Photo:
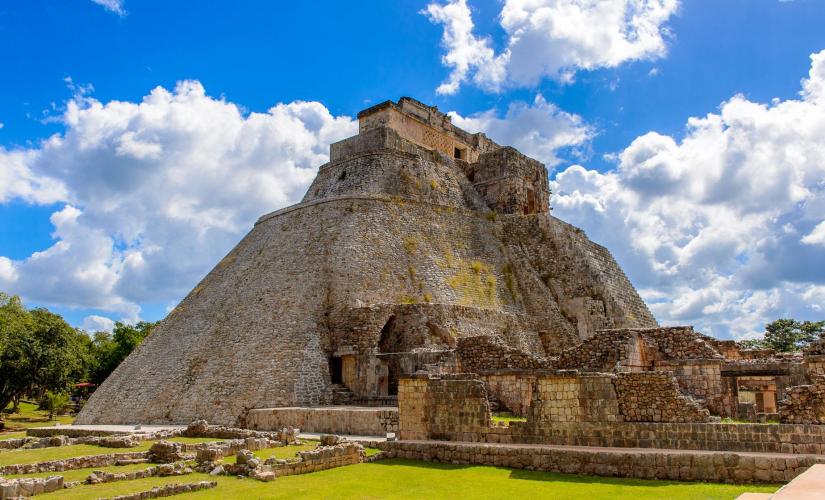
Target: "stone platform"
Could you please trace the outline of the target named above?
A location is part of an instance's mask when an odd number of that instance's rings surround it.
[[[552,472],[615,477],[732,483],[782,483],[790,481],[813,465],[825,463],[825,456],[771,453],[655,449],[649,448],[608,448],[598,447],[477,443],[433,441],[390,441],[382,443],[371,443],[392,457],[457,464],[473,464]]]
[[[261,430],[276,430],[286,427],[299,428],[302,432],[315,433],[326,433],[344,435],[377,436],[385,436],[389,433],[396,433],[398,428],[398,407],[331,406],[322,407],[292,407],[253,409],[248,412],[247,419],[247,428]]]
[[[736,500],[819,500],[825,497],[825,465],[818,464],[814,465],[773,494],[755,493],[745,493],[739,496]]]

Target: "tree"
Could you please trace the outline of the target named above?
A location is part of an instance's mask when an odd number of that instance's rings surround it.
[[[819,338],[825,336],[825,320],[816,322],[810,321],[800,321],[787,318],[776,320],[766,325],[764,336],[760,339],[747,340],[740,343],[743,347],[753,349],[773,349],[778,352],[791,352],[798,351]]]
[[[49,412],[49,420],[53,419],[55,414],[59,414],[67,408],[69,404],[69,396],[64,392],[57,392],[47,391],[41,403],[41,408]]]
[[[15,296],[0,304],[0,335],[3,339],[3,346],[0,352],[0,408],[5,408],[9,403],[27,392],[38,391],[64,391],[75,381],[85,376],[86,367],[89,357],[84,341],[85,334],[71,327],[58,315],[43,309],[34,309],[28,312]]]
[[[117,321],[111,336],[103,332],[95,333],[93,341],[93,351],[97,359],[92,375],[92,381],[98,384],[102,383],[114,370],[144,339],[150,335],[157,322],[139,322],[135,325],[129,325]]]

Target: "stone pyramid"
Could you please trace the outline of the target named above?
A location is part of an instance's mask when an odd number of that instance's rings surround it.
[[[359,113],[359,135],[331,145],[330,162],[321,166],[302,203],[262,216],[247,236],[202,280],[95,392],[77,419],[78,424],[134,424],[187,423],[200,417],[217,424],[242,424],[248,409],[284,406],[331,404],[342,390],[355,402],[392,401],[399,375],[447,367],[458,337],[492,335],[514,348],[542,357],[553,355],[602,329],[657,326],[654,318],[607,249],[590,241],[582,231],[550,215],[548,172],[542,164],[509,147],[501,147],[482,134],[470,134],[452,125],[448,116],[411,98],[401,98],[397,103],[388,101]]]

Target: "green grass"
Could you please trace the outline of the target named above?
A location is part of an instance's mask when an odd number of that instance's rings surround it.
[[[105,448],[97,446],[84,444],[38,449],[31,449],[0,451],[0,466],[15,464],[26,464],[44,461],[59,460],[82,456],[133,452],[148,451],[154,441],[142,441],[138,447],[130,448]],[[176,437],[168,441],[182,442],[194,444],[198,443],[220,441],[213,438],[198,438]]]
[[[45,478],[50,476],[59,475],[63,476],[65,482],[74,481],[83,481],[94,471],[98,470],[107,472],[118,473],[130,472],[144,469],[157,464],[143,463],[141,464],[134,464],[119,466],[97,467],[71,470],[60,472],[50,472],[30,474],[12,475],[3,476],[6,478]]]
[[[516,416],[509,412],[494,412],[491,417],[493,424],[497,424],[502,421],[508,425],[512,422],[525,422],[527,421],[526,417],[522,417]]]
[[[48,413],[37,409],[37,405],[29,403],[21,402],[18,409],[19,413],[10,413],[11,406],[3,410],[2,417],[5,422],[5,429],[10,430],[26,429],[32,427],[53,426],[56,422],[65,425],[70,424],[74,421],[74,417],[67,415],[56,416],[54,420],[49,420]]]
[[[726,417],[721,419],[721,423],[726,424],[753,424],[758,422],[750,421],[730,418]],[[779,424],[780,422],[773,420],[769,420],[762,423],[769,424]]]
[[[88,445],[75,445],[38,449],[29,449],[0,452],[0,466],[16,464],[26,464],[44,461],[59,460],[81,456],[131,452],[140,451],[147,451],[152,444],[149,442],[143,442],[140,446],[135,448],[121,449],[103,448],[98,446]]]
[[[318,442],[306,441],[303,444],[299,445],[268,448],[255,451],[252,453],[257,457],[264,460],[271,457],[282,459],[295,457],[298,452],[309,450],[316,448]],[[226,463],[235,463],[237,457],[233,456],[223,458]]]
[[[3,440],[15,439],[22,438],[26,437],[26,432],[20,431],[22,432],[9,432],[0,434],[0,441]]]
[[[728,485],[605,478],[537,472],[478,466],[463,466],[394,459],[378,462],[361,464],[303,475],[283,477],[269,483],[224,476],[214,477],[198,473],[185,476],[147,479],[79,487],[41,496],[69,500],[108,497],[146,490],[158,485],[213,480],[218,482],[217,488],[187,495],[186,499],[193,498],[223,500],[227,498],[336,498],[464,499],[539,498],[574,500],[619,499],[646,500],[650,499],[687,500],[733,499],[745,491],[773,493],[780,486]]]

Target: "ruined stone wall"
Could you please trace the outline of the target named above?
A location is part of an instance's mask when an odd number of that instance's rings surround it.
[[[825,355],[816,355],[806,354],[804,357],[804,364],[807,375],[811,381],[818,377],[825,374]]]
[[[390,432],[398,432],[398,408],[380,407],[371,408],[342,406],[328,406],[316,408],[297,407],[258,409],[250,410],[247,419],[247,424],[251,429],[270,430],[278,430],[286,427],[299,429],[303,432],[340,434],[364,436],[383,436]]]
[[[664,374],[623,373],[618,375],[596,374],[577,379],[563,374],[544,374],[537,377],[542,400],[535,399],[526,422],[512,422],[506,427],[491,425],[484,388],[480,381],[455,376],[451,378],[435,379],[420,376],[402,379],[399,388],[399,438],[403,440],[438,440],[495,443],[522,443],[576,446],[677,449],[799,454],[825,454],[825,425],[745,424],[725,424],[688,419],[704,415],[689,407],[676,411],[668,408],[679,396],[662,398],[665,404],[647,399],[656,396],[648,391],[655,390],[666,393],[677,387],[671,378],[669,386],[655,386],[646,379],[641,386],[633,386],[640,376],[663,380]],[[640,401],[657,409],[660,415],[674,415],[683,422],[649,422],[627,421],[634,418],[655,419],[658,414],[640,412]],[[616,388],[615,399],[611,400],[610,379]],[[615,421],[599,421],[608,417],[615,414]],[[623,412],[627,408],[633,410],[629,416]]]
[[[308,473],[361,463],[366,456],[363,448],[359,443],[346,442],[331,446],[321,446],[312,450],[302,451],[297,454],[297,460],[281,460],[275,463],[269,464],[276,477]]]
[[[575,346],[562,351],[554,362],[554,366],[559,369],[577,369],[583,371],[606,372],[620,371],[633,368],[645,368],[642,359],[642,349],[637,346],[642,341],[637,334],[623,330],[598,331],[592,336]]]
[[[661,352],[665,359],[722,359],[723,357],[715,348],[706,341],[704,336],[696,333],[691,326],[677,326],[673,327],[662,327],[647,329],[635,329],[629,330],[640,335],[651,345]]]
[[[472,373],[500,370],[523,369],[546,369],[550,367],[546,359],[538,357],[526,352],[509,347],[501,338],[494,336],[461,337],[457,344],[456,350],[463,372]]]
[[[478,374],[479,379],[484,383],[489,398],[498,403],[501,411],[509,411],[518,416],[526,416],[532,403],[535,384],[538,376],[534,370],[503,370]]]
[[[398,132],[402,137],[423,147],[439,151],[453,158],[456,148],[461,149],[461,160],[475,162],[479,153],[499,148],[497,144],[490,140],[483,134],[470,134],[452,125],[450,117],[434,108],[409,98],[401,98],[398,103],[385,102],[367,109],[359,113],[359,134],[364,134],[376,128],[390,127]]]
[[[641,422],[706,422],[710,420],[709,412],[695,401],[681,394],[672,376],[665,373],[640,372],[636,373],[620,373],[615,380],[615,385],[621,413],[626,421]]]
[[[535,334],[524,333],[537,331],[543,325],[527,314],[453,304],[435,303],[396,304],[392,303],[381,303],[344,310],[329,319],[333,343],[336,349],[350,348],[355,351],[374,348],[379,342],[382,330],[392,318],[392,326],[401,340],[401,350],[411,350],[417,348],[440,349],[450,349],[455,347],[459,338],[489,335],[494,332],[509,345],[528,352],[542,352],[542,344]]]
[[[540,428],[550,426],[556,422],[613,422],[620,421],[624,418],[620,413],[616,391],[614,387],[614,376],[607,374],[591,374],[579,375],[575,372],[568,374],[560,371],[558,375],[542,375],[537,377],[531,405],[527,412],[529,428]]]
[[[694,398],[705,402],[714,414],[718,414],[721,409],[723,391],[721,372],[722,359],[686,359],[684,360],[664,360],[656,362],[656,371],[671,372],[676,379],[682,392]]]
[[[547,170],[543,164],[524,155],[511,147],[505,147],[480,155],[477,162],[468,166],[468,176],[471,180],[475,189],[486,201],[488,206],[498,213],[523,215],[550,212],[549,199],[550,195]]]
[[[430,151],[420,148],[401,139],[395,131],[385,128],[373,130],[367,135],[354,137],[333,146],[332,161],[320,167],[318,174],[304,197],[303,202],[345,195],[374,195],[399,197],[446,206],[483,211],[488,211],[487,205],[468,181],[461,167],[451,158],[435,155]],[[375,148],[380,143],[381,149]]]
[[[709,453],[656,450],[645,451],[620,449],[593,450],[572,448],[507,445],[491,446],[487,444],[429,442],[425,443],[389,442],[378,444],[388,457],[440,462],[452,464],[471,464],[560,473],[648,479],[734,483],[780,483],[789,481],[815,463],[825,463],[825,457],[807,456],[794,457],[761,455],[757,456],[732,453]]]
[[[812,384],[791,387],[787,389],[786,399],[779,402],[778,410],[781,422],[785,423],[808,424],[825,424],[825,376],[818,376]]]
[[[399,383],[399,438],[404,439],[436,439],[459,440],[484,434],[491,426],[491,418],[486,391],[482,382],[464,375],[446,376],[435,378],[420,376],[404,378]]]

